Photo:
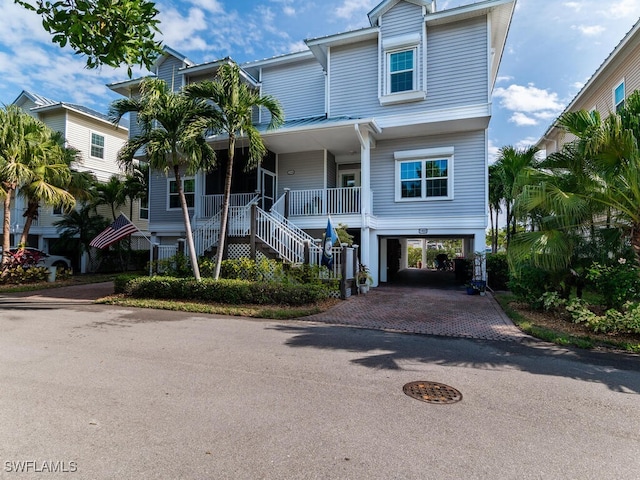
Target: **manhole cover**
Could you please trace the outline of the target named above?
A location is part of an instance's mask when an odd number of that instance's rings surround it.
[[[408,383],[403,387],[403,392],[407,395],[418,400],[430,403],[445,404],[449,404],[458,402],[462,400],[462,395],[459,391],[452,387],[441,383],[422,381],[418,381],[414,382]]]

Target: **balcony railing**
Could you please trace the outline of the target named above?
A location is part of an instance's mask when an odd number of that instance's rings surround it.
[[[200,209],[198,216],[202,218],[208,218],[212,217],[218,213],[222,206],[224,195],[220,194],[214,195],[205,195],[200,198]],[[241,193],[239,194],[231,194],[230,199],[230,207],[236,207],[245,206],[252,202],[257,197],[256,193]]]
[[[306,190],[293,190],[289,191],[289,199],[288,203],[290,216],[312,216],[316,215],[321,216],[332,215],[357,214],[361,212],[361,187],[348,187],[346,188],[337,188]]]

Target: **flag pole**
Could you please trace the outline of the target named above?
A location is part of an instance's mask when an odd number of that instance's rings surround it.
[[[148,237],[138,228],[136,224],[129,219],[126,214],[124,214],[121,210],[121,215],[124,216],[127,221],[132,224],[141,235],[152,245],[154,245],[154,242]]]

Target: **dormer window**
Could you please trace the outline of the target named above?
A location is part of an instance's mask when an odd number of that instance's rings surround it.
[[[380,98],[381,105],[388,105],[423,100],[425,96],[422,77],[419,70],[421,65],[421,34],[410,34],[396,37],[387,38],[382,41],[382,47],[384,52],[381,68],[384,72],[382,94]]]

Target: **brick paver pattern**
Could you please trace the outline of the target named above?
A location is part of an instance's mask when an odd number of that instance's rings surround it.
[[[486,296],[474,295],[467,295],[465,289],[453,289],[419,288],[401,286],[383,287],[373,288],[366,294],[351,297],[325,312],[307,317],[303,320],[392,331],[457,337],[509,341],[521,341],[530,337],[517,328],[505,314],[495,299],[488,292]]]

